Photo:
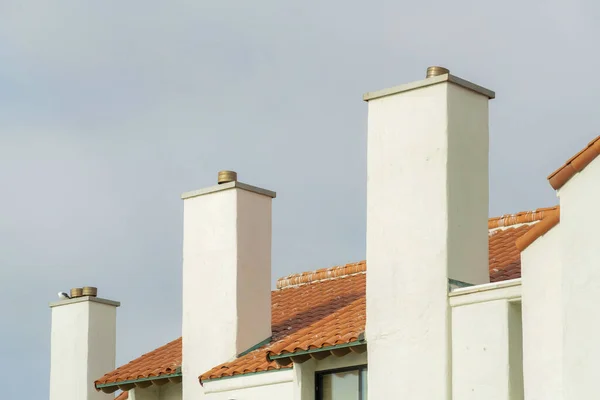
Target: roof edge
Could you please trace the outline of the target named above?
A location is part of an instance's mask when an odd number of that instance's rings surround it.
[[[519,251],[522,252],[540,237],[544,235],[554,227],[559,224],[560,220],[560,214],[561,213],[557,212],[553,214],[548,216],[538,223],[526,233],[522,236],[516,240],[515,244]]]
[[[101,383],[94,382],[95,389],[98,391],[102,391],[106,393],[111,393],[119,389],[127,391],[134,387],[137,387],[139,383],[143,383],[167,379],[171,381],[177,380],[173,378],[178,378],[182,377],[181,366],[179,366],[176,373],[170,374],[165,374],[156,376],[146,377],[129,380],[115,382]],[[130,389],[124,389],[121,387],[127,387],[130,386]]]
[[[550,184],[555,190],[559,190],[563,186],[576,174],[580,172],[600,154],[600,136],[598,136],[590,142],[589,142],[587,146],[568,160],[567,160],[565,164],[556,170],[551,174],[547,178]]]
[[[205,383],[224,380],[240,377],[251,376],[262,374],[285,371],[291,368],[293,368],[290,366],[286,367],[281,367],[276,369],[272,369],[261,371],[253,371],[240,374],[230,375],[224,375],[220,377],[216,377],[212,378],[202,379],[202,374],[198,379],[201,385]]]
[[[334,352],[341,349],[347,349],[366,345],[367,343],[364,337],[364,332],[359,335],[357,340],[351,342],[317,348],[306,350],[300,350],[292,352],[287,352],[278,354],[274,354],[270,352],[267,352],[267,361],[276,361],[278,365],[284,367],[289,365],[294,361],[294,357],[310,356],[312,354],[326,352]]]

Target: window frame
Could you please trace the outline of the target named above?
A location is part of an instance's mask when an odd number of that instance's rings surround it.
[[[363,387],[362,373],[363,369],[368,371],[368,364],[362,364],[358,365],[340,368],[317,371],[315,373],[315,400],[323,400],[321,387],[323,386],[323,376],[326,375],[344,372],[353,371],[358,371],[358,391],[359,397],[362,393]],[[358,400],[364,400],[363,398]]]

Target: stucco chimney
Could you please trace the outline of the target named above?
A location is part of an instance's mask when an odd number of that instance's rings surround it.
[[[451,398],[450,315],[447,297],[449,278],[473,284],[489,283],[488,262],[488,101],[496,96],[493,92],[452,75],[445,68],[435,67],[428,70],[426,79],[366,94],[363,99],[368,102],[367,250],[367,323],[369,398],[430,399],[442,400]]]
[[[271,337],[271,205],[276,193],[239,182],[234,171],[222,171],[219,175],[217,185],[184,194],[183,285],[183,312],[182,325],[183,347],[183,400],[203,399],[198,377],[203,373]]]
[[[116,309],[121,303],[92,296],[81,296],[50,303],[51,313],[51,361],[50,384],[50,400],[106,400],[106,394],[96,391],[93,381],[107,372],[115,369],[116,345]],[[80,293],[82,289],[78,288],[70,293]]]

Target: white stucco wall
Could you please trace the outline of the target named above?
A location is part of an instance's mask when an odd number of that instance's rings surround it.
[[[561,225],[559,224],[534,242],[521,253],[523,330],[523,338],[524,352],[523,356],[525,387],[525,399],[530,400],[562,399],[562,331],[563,333],[561,306],[562,302],[562,272],[560,258],[560,237]]]
[[[182,384],[166,384],[160,388],[160,400],[182,400]]]
[[[146,388],[135,388],[129,391],[129,400],[160,400],[160,388],[155,386],[151,386]]]
[[[290,370],[253,374],[204,382],[204,390],[208,400],[251,400],[258,399],[299,400],[314,400],[315,394],[315,374],[319,371],[323,371],[356,366],[361,366],[367,364],[367,353],[359,354],[350,353],[342,357],[330,356],[322,360],[311,359],[301,364],[294,364],[294,368]],[[158,400],[167,400],[162,398]]]
[[[300,364],[294,364],[293,371],[294,375],[293,388],[293,400],[314,400],[315,396],[315,380],[316,360],[312,359]]]
[[[561,210],[560,237],[562,257],[562,304],[561,308],[563,332],[563,379],[564,399],[585,399],[598,397],[598,388],[600,349],[598,342],[600,335],[600,320],[593,311],[600,302],[600,252],[597,247],[600,242],[599,228],[600,224],[600,215],[597,211],[600,200],[600,159],[597,158],[565,184],[559,192]]]
[[[523,399],[521,323],[521,306],[519,302],[512,302],[505,299],[500,299],[483,302],[471,303],[452,308],[452,376],[453,398],[463,400],[514,400]]]
[[[369,397],[376,399],[449,399],[451,395],[450,352],[450,312],[447,299],[448,277],[474,284],[488,282],[488,97],[453,84],[443,82],[368,100],[367,256],[367,318],[366,335],[369,348]]]
[[[96,391],[93,384],[94,380],[115,368],[116,344],[116,310],[118,303],[96,298],[82,297],[77,299],[65,300],[51,304],[52,315],[51,340],[50,400],[106,400],[106,394]]]
[[[210,400],[259,400],[263,399],[294,400],[294,375],[293,370],[281,370],[281,371],[253,374],[230,378],[221,379],[210,381],[204,383],[204,390],[206,394],[206,398]]]
[[[168,383],[161,386],[150,386],[146,388],[136,388],[129,391],[129,400],[182,400],[182,385],[180,384]]]
[[[183,346],[183,397],[187,400],[197,400],[203,397],[203,391],[198,382],[198,376],[271,336],[271,312],[270,295],[271,271],[271,197],[236,187],[228,187],[224,185],[211,192],[184,198],[183,293],[183,313],[182,324]]]

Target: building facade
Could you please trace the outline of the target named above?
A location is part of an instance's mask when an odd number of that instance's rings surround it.
[[[217,185],[183,194],[184,219],[182,337],[115,369],[115,327],[117,302],[90,296],[76,296],[52,304],[51,400],[101,400],[120,390],[119,399],[148,400],[248,400],[253,399],[328,400],[403,399],[461,400],[531,400],[596,398],[595,379],[598,375],[600,322],[590,310],[600,297],[600,254],[597,250],[599,218],[593,208],[600,203],[600,136],[548,178],[561,203],[555,207],[488,219],[489,103],[495,93],[454,75],[439,67],[430,67],[426,79],[363,95],[368,107],[367,218],[367,261],[292,275],[277,280],[277,289],[271,292],[271,207],[276,193],[238,181],[235,172],[221,171]]]

